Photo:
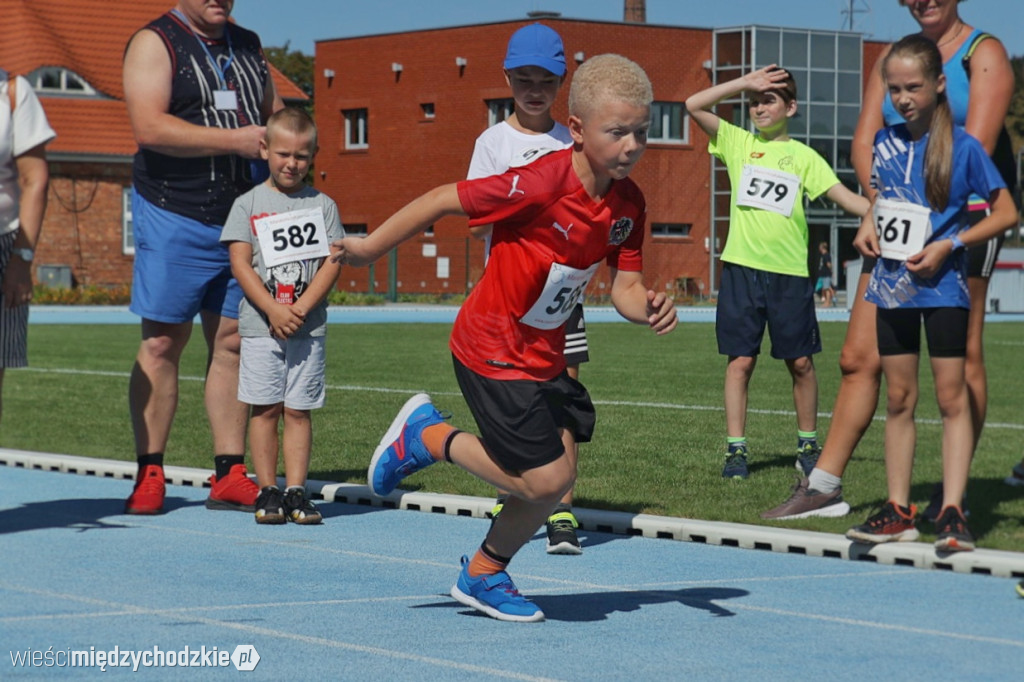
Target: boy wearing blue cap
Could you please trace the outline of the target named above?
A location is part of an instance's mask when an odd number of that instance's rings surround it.
[[[566,126],[555,121],[551,114],[551,108],[566,74],[566,67],[563,43],[559,34],[548,26],[535,23],[518,29],[510,38],[503,66],[504,76],[511,90],[514,102],[514,111],[508,118],[488,128],[477,138],[467,177],[473,179],[500,174],[513,167],[523,166],[550,152],[572,146],[571,134]],[[577,555],[583,553],[576,531],[578,523],[571,509],[573,491],[569,489],[546,523],[548,553]],[[579,365],[589,360],[582,303],[579,303],[566,323],[565,357],[569,374],[574,380],[579,378]],[[491,224],[471,228],[472,235],[485,240],[485,253],[490,252]],[[504,504],[506,494],[500,490],[491,517],[497,516]]]

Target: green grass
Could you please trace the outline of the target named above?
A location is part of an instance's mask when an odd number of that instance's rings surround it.
[[[659,338],[642,328],[624,324],[593,324],[588,331],[592,361],[582,367],[582,379],[591,391],[599,416],[594,442],[581,447],[577,506],[763,525],[757,514],[785,499],[794,481],[795,424],[789,378],[783,364],[764,354],[751,382],[748,434],[752,449],[751,478],[743,483],[719,478],[724,446],[724,414],[721,409],[724,359],[717,355],[712,324],[683,324],[674,334]],[[136,326],[84,326],[34,325],[30,327],[30,369],[7,372],[0,446],[123,460],[134,459],[126,393],[127,379],[140,336]],[[364,483],[367,460],[402,402],[415,391],[429,391],[440,408],[453,412],[454,424],[473,431],[473,421],[455,383],[446,342],[450,326],[441,324],[332,325],[328,345],[328,404],[314,414],[314,450],[310,478]],[[1022,454],[1024,419],[1020,416],[1024,323],[991,323],[985,328],[990,387],[989,422],[973,467],[970,488],[971,525],[982,547],[1024,551],[1024,493],[1001,482]],[[180,404],[167,455],[168,464],[211,468],[211,444],[202,401],[203,345],[198,332],[183,358]],[[848,468],[843,494],[853,507],[852,515],[839,519],[814,519],[774,524],[841,534],[884,502],[883,425],[879,420],[869,431]],[[924,362],[919,409],[918,451],[912,497],[920,506],[926,504],[932,483],[941,478],[940,431],[928,365]],[[844,323],[822,323],[824,352],[816,358],[820,388],[820,414],[829,412],[839,385],[838,354],[845,330]],[[437,465],[405,481],[406,488],[469,495],[490,496],[490,488],[455,467]],[[818,429],[823,438],[830,420],[822,415]]]

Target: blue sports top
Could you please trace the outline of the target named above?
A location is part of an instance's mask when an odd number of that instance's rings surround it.
[[[905,262],[880,258],[874,268],[865,298],[881,308],[895,308],[970,307],[966,278],[965,251],[957,250],[945,261],[934,276],[927,279],[916,276],[907,270]],[[926,244],[949,238],[967,227],[966,213],[969,196],[973,193],[987,199],[1005,184],[994,164],[978,141],[960,127],[953,127],[952,175],[947,208],[940,212],[932,209],[929,218],[930,232],[925,240]],[[872,183],[879,197],[929,207],[924,183],[924,159],[929,137],[928,133],[915,142],[911,137],[904,123],[879,130],[875,137]]]

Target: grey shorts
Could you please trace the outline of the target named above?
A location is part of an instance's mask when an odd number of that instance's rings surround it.
[[[29,305],[19,305],[8,309],[4,296],[0,295],[0,368],[15,368],[27,366],[27,329],[29,309]],[[4,276],[12,251],[17,232],[11,233],[0,236],[0,281]]]
[[[298,410],[307,410],[321,408],[325,402],[325,336],[313,337],[300,337],[283,340],[270,337],[242,337],[241,344],[238,389],[238,400],[249,405],[273,405],[284,402],[285,407]]]

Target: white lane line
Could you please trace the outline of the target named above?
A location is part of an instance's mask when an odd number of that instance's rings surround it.
[[[679,411],[701,411],[724,412],[724,405],[693,405],[657,402],[609,400],[594,400],[594,405],[637,408],[659,409]],[[410,395],[420,392],[427,392],[434,396],[462,396],[458,391],[430,391],[422,388],[396,388],[350,385],[327,385],[327,389],[335,391]],[[53,368],[30,368],[19,369],[19,372],[30,372],[126,378],[131,375],[127,372],[116,372]],[[748,408],[748,414],[775,416],[795,416],[795,411]],[[986,422],[985,428],[1016,430],[1024,431],[1024,424],[1014,423]],[[941,419],[917,418],[918,424],[941,425]],[[198,382],[204,381],[204,377],[182,375],[178,378],[183,381]],[[819,412],[817,417],[830,420],[832,412]],[[873,417],[873,421],[885,422],[884,414]]]

